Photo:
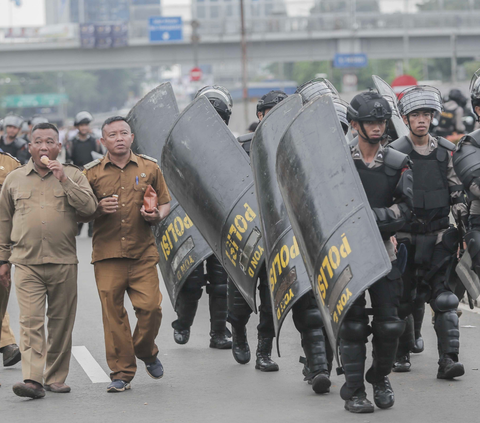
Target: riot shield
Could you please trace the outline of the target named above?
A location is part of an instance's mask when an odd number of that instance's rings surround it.
[[[468,292],[473,300],[477,300],[480,295],[480,281],[477,275],[472,269],[472,262],[471,257],[467,249],[463,254],[461,259],[455,269],[458,276],[465,288]]]
[[[172,128],[162,155],[162,166],[167,183],[207,242],[251,308],[255,311],[255,286],[260,269],[264,262],[264,248],[261,236],[257,202],[255,196],[253,178],[248,156],[205,96],[200,96],[184,110]]]
[[[331,342],[335,345],[340,326],[351,305],[365,290],[391,270],[391,264],[349,149],[344,140],[342,128],[336,116],[332,100],[326,95],[306,104],[287,129],[278,147],[276,170],[279,185],[296,238]]]
[[[293,94],[271,109],[256,129],[251,148],[251,163],[254,179],[266,254],[267,272],[269,276],[271,298],[272,298],[274,325],[277,338],[277,351],[279,342],[279,334],[283,321],[294,304],[312,288],[302,259],[299,253],[297,244],[278,184],[275,170],[277,146],[287,126],[291,122],[302,106],[302,97],[298,94]]]
[[[409,130],[403,121],[402,117],[399,111],[397,104],[397,99],[396,95],[390,85],[378,76],[372,75],[373,82],[379,93],[387,99],[391,107],[392,111],[392,116],[391,120],[395,129],[398,138],[409,135]]]
[[[168,216],[153,229],[160,257],[159,265],[166,288],[173,306],[175,309],[179,292],[188,277],[194,269],[213,253],[208,245],[191,221],[176,199],[172,195],[171,210]],[[135,136],[134,141],[136,152],[145,154],[159,160],[169,132],[179,114],[177,103],[170,83],[164,83],[150,92],[132,108],[127,117],[129,123]]]

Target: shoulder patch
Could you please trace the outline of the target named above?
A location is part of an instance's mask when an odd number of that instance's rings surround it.
[[[72,163],[63,163],[63,166],[72,167],[73,167],[81,171],[81,169],[77,166]]]
[[[100,164],[101,162],[101,160],[99,159],[97,159],[84,165],[84,169],[87,170],[88,170]]]
[[[156,163],[158,162],[158,160],[152,157],[148,156],[144,154],[139,154],[137,155],[145,159],[153,162]]]
[[[437,137],[438,145],[445,148],[450,151],[455,151],[456,146],[455,145],[455,144],[442,137]]]
[[[9,153],[5,152],[0,152],[0,154],[6,155],[7,156],[19,163],[21,163],[17,158],[13,156]]]

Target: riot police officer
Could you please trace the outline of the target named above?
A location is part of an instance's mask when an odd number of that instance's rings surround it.
[[[101,153],[100,145],[92,134],[90,124],[93,120],[93,116],[87,111],[82,111],[77,113],[74,120],[74,125],[78,132],[73,138],[67,140],[66,147],[66,160],[83,169],[84,165],[89,163],[95,158],[91,156],[93,152]],[[92,238],[93,232],[93,221],[88,223],[88,236]],[[78,231],[77,235],[80,235],[83,223],[78,223]]]
[[[442,101],[440,93],[437,89],[429,86],[414,86],[403,91],[399,106],[404,122],[409,128],[411,134],[400,138],[391,144],[391,148],[409,155],[413,163],[414,184],[413,189],[415,218],[397,234],[397,240],[407,245],[408,255],[406,269],[404,273],[404,291],[401,302],[400,317],[405,318],[412,313],[415,297],[418,308],[419,302],[429,302],[435,313],[435,321],[434,326],[438,341],[439,357],[437,379],[451,379],[464,374],[464,366],[458,361],[459,347],[459,331],[457,311],[459,300],[451,290],[446,276],[448,268],[455,263],[458,244],[458,231],[449,224],[450,205],[455,218],[460,214],[464,220],[467,216],[467,210],[464,202],[463,187],[453,168],[451,152],[455,150],[455,145],[442,137],[434,137],[429,134],[429,129],[434,113],[442,111]],[[406,329],[401,338],[393,370],[397,372],[405,372],[410,370],[409,352],[414,348],[412,320],[407,318]]]
[[[45,117],[37,115],[34,115],[28,122],[28,132],[22,137],[28,142],[26,143],[30,142],[31,136],[31,132],[34,126],[41,123],[49,123],[49,120]]]
[[[27,141],[18,136],[20,132],[23,121],[23,118],[17,115],[11,114],[5,117],[3,121],[4,133],[0,138],[0,149],[16,158],[23,164],[27,162],[30,156],[28,150]]]
[[[209,295],[209,304],[211,328],[210,335],[210,348],[225,349],[230,349],[232,345],[229,332],[226,327],[227,315],[227,274],[223,267],[216,257],[212,255],[205,261],[206,275],[205,277],[204,262],[195,268],[185,282],[178,296],[176,309],[177,319],[172,324],[175,342],[179,344],[186,344],[189,340],[191,327],[195,317],[199,301],[203,292],[203,288],[206,284],[206,291]],[[232,98],[227,90],[221,86],[206,86],[198,91],[195,98],[202,95],[206,96],[217,112],[228,126],[233,104]]]
[[[394,405],[394,393],[388,378],[395,356],[399,337],[404,330],[405,324],[398,316],[397,310],[399,305],[402,288],[402,281],[400,271],[397,266],[394,246],[390,238],[411,216],[412,199],[408,187],[411,182],[411,170],[408,170],[409,156],[384,147],[381,142],[385,135],[387,123],[393,113],[387,100],[374,91],[360,93],[353,98],[348,108],[348,117],[354,130],[358,133],[358,138],[351,148],[351,153],[374,214],[387,251],[392,263],[392,269],[390,273],[376,282],[368,289],[372,304],[373,318],[370,328],[366,308],[365,294],[361,295],[350,308],[339,331],[339,348],[346,381],[340,393],[345,402],[345,409],[354,413],[369,413],[375,411],[372,403],[367,399],[364,382],[365,360],[367,336],[373,332],[373,362],[371,368],[366,372],[365,379],[373,385],[374,401],[378,408],[388,408]]]
[[[468,231],[465,236],[465,240],[472,260],[472,268],[480,278],[480,129],[473,132],[461,139],[453,156],[453,161],[454,169],[461,180],[464,186],[470,201],[470,213],[468,225]],[[472,78],[470,85],[470,90],[472,109],[476,117],[480,122],[480,69],[478,69]]]
[[[442,111],[438,112],[439,115],[438,120],[438,125],[435,129],[435,135],[447,138],[455,134],[457,136],[465,133],[466,128],[463,122],[464,110],[467,102],[466,98],[459,89],[451,89],[448,95]]]

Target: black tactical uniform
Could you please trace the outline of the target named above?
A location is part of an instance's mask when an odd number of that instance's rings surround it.
[[[450,379],[464,374],[463,364],[458,363],[459,343],[458,317],[456,312],[459,302],[449,285],[446,275],[449,267],[454,265],[458,246],[458,231],[449,224],[450,205],[453,205],[453,213],[456,218],[460,212],[464,219],[467,213],[463,193],[463,187],[453,168],[451,153],[455,148],[454,144],[440,137],[436,138],[429,135],[426,145],[416,146],[409,137],[403,137],[390,144],[392,148],[409,155],[413,163],[414,186],[413,190],[415,218],[397,234],[398,240],[406,245],[408,252],[408,258],[404,276],[404,290],[399,311],[402,318],[407,320],[406,329],[401,338],[393,371],[401,372],[410,371],[409,352],[415,348],[413,321],[409,315],[419,309],[424,301],[429,302],[435,313],[435,330],[437,334],[439,354],[439,366],[437,378]],[[417,86],[404,91],[400,103],[400,112],[409,119],[410,112],[418,111],[441,111],[442,106],[440,93],[432,87]]]
[[[341,396],[345,401],[345,408],[349,411],[357,413],[373,412],[373,407],[366,397],[364,379],[366,347],[367,337],[373,332],[373,361],[372,366],[365,375],[365,379],[373,385],[375,403],[380,408],[390,408],[394,402],[394,394],[388,378],[394,360],[399,338],[406,324],[398,317],[397,309],[399,305],[402,288],[401,272],[398,268],[393,244],[390,239],[405,223],[410,217],[411,198],[408,189],[411,184],[411,170],[408,170],[408,156],[383,147],[378,140],[371,140],[367,137],[363,122],[388,120],[391,116],[391,108],[385,99],[373,91],[357,95],[352,101],[348,109],[348,117],[360,123],[362,137],[371,144],[380,143],[374,160],[370,163],[365,163],[359,146],[354,144],[351,150],[352,156],[376,219],[388,253],[392,262],[392,270],[387,276],[380,279],[368,289],[372,305],[373,319],[370,327],[366,307],[365,295],[360,296],[351,307],[339,331],[339,344],[342,364],[346,381],[341,390]]]

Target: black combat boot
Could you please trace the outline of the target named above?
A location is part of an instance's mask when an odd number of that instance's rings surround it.
[[[410,314],[405,320],[405,329],[403,333],[400,337],[398,341],[398,346],[395,361],[392,370],[395,372],[410,372],[411,367],[410,356],[410,351],[415,347],[414,326],[414,317]]]
[[[326,340],[322,329],[315,329],[302,332],[302,346],[306,357],[304,371],[305,380],[311,385],[314,392],[318,394],[327,393],[330,391],[331,382],[329,378],[330,374],[328,362]]]
[[[226,326],[227,314],[227,301],[226,297],[220,297],[210,294],[209,298],[210,320],[211,324],[210,339],[210,348],[222,349],[232,349],[232,342],[229,338]]]
[[[365,389],[357,389],[354,393],[349,399],[345,400],[345,404],[344,408],[348,411],[354,413],[374,413],[374,407],[372,403],[367,399]]]
[[[271,354],[272,348],[273,338],[268,338],[258,335],[258,344],[256,352],[256,361],[255,368],[264,372],[268,372],[279,371],[279,366],[271,358]]]
[[[421,305],[419,305],[415,301],[415,307],[413,311],[414,323],[415,340],[415,344],[411,351],[414,353],[420,353],[424,351],[424,341],[421,332],[425,310],[425,305],[422,301]]]
[[[394,395],[393,390],[387,376],[391,371],[398,345],[398,340],[400,336],[405,330],[405,321],[399,319],[396,315],[396,310],[389,310],[381,309],[377,312],[379,316],[388,317],[393,320],[385,321],[372,321],[372,327],[373,337],[372,341],[373,349],[373,360],[371,368],[368,370],[365,377],[367,381],[373,385],[374,397],[374,401],[377,407],[384,409],[394,406]]]
[[[246,327],[240,328],[236,328],[232,325],[232,352],[235,360],[240,364],[245,364],[249,362],[251,357],[247,337]]]
[[[456,311],[449,311],[442,313],[439,312],[435,313],[435,330],[437,334],[439,354],[440,358],[438,362],[439,366],[437,374],[437,379],[452,379],[464,375],[465,371],[462,363],[458,362],[459,342],[458,317]]]
[[[190,328],[193,322],[196,312],[198,305],[198,300],[190,301],[186,298],[181,293],[177,301],[177,306],[176,310],[178,319],[171,323],[174,330],[174,339],[177,344],[185,344],[189,341],[190,333]]]

